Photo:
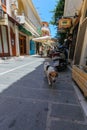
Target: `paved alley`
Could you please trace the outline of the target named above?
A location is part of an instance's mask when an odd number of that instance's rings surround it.
[[[71,73],[69,69],[63,72],[59,72],[59,76],[55,85],[54,88],[49,87],[48,84],[47,80],[44,76],[43,68],[43,64],[45,60],[44,58],[36,57],[28,57],[21,60],[15,60],[6,63],[1,63],[0,66],[0,70],[2,74],[1,76],[0,74],[0,89],[4,87],[5,88],[0,91],[0,130],[87,130],[87,120],[86,120],[84,112],[80,104],[77,96],[72,83]],[[13,65],[13,63],[15,68],[11,68],[11,65]],[[7,65],[7,71],[6,69],[5,71],[6,67]]]

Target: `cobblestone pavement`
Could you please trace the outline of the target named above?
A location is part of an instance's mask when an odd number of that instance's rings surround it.
[[[53,88],[49,87],[48,84],[47,80],[44,76],[43,69],[43,65],[44,59],[42,58],[38,58],[32,57],[31,59],[27,58],[20,63],[16,60],[15,63],[15,67],[18,67],[16,65],[22,65],[22,67],[20,67],[3,75],[0,76],[0,86],[5,87],[5,88],[0,94],[0,130],[87,130],[87,121],[85,117],[85,115],[82,108],[80,104],[72,83],[71,73],[69,69],[63,72],[59,72],[59,76],[56,83],[53,87]],[[6,65],[8,69],[9,68],[13,62],[12,62],[8,64],[3,64]],[[2,66],[0,64],[0,70]],[[3,66],[3,68],[2,73],[4,69],[5,68]]]

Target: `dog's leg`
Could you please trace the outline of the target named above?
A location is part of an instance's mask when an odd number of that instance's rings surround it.
[[[51,82],[48,75],[47,79],[48,77],[48,84],[51,85]]]
[[[44,71],[44,77],[46,77],[46,74],[47,76],[45,69]]]
[[[48,83],[50,86],[51,84],[49,76],[49,73],[47,73],[47,77]]]

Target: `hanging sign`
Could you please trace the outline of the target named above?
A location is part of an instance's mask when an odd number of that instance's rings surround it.
[[[69,28],[71,27],[72,23],[72,19],[68,18],[63,18],[59,20],[59,26],[58,24],[59,29],[64,28],[64,29]]]

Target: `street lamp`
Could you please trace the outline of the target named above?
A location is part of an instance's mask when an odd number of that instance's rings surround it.
[[[4,16],[4,13],[2,7],[0,5],[0,18],[1,20]]]

